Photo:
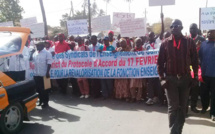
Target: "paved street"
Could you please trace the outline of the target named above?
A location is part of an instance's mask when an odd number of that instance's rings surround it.
[[[50,95],[50,107],[47,109],[42,109],[38,107],[30,113],[30,117],[31,121],[24,123],[23,130],[18,134],[169,134],[168,125],[168,117],[166,113],[167,109],[165,106],[148,106],[143,103],[138,104],[136,103],[127,103],[123,101],[117,100],[88,99],[80,99],[76,97],[73,97],[70,95],[63,96],[63,95],[54,94]],[[193,112],[189,112],[190,114],[189,118],[186,119],[186,123],[182,134],[215,134],[215,122],[213,122],[209,119],[209,115],[194,114]]]

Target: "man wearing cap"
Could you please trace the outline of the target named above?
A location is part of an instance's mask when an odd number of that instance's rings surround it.
[[[56,42],[55,51],[56,54],[66,52],[69,50],[70,50],[69,44],[65,41],[65,38],[64,33],[63,35],[62,33],[58,35],[58,40],[60,40]],[[67,85],[68,83],[68,79],[66,78],[62,78],[64,79],[57,79],[57,82],[61,89],[61,93],[66,94]]]
[[[36,44],[37,51],[35,52],[31,58],[31,60],[33,60],[35,66],[34,71],[34,78],[36,85],[37,92],[39,93],[39,97],[40,101],[39,106],[42,105],[42,108],[44,108],[48,107],[49,96],[47,91],[44,88],[44,82],[43,78],[46,77],[46,78],[50,78],[50,74],[49,73],[51,66],[51,62],[52,58],[51,53],[44,49],[45,45],[45,43],[44,42],[40,42]]]
[[[202,71],[202,77],[204,82],[201,83],[201,99],[203,110],[202,108],[202,113],[205,113],[209,107],[210,101],[211,100],[211,106],[210,114],[213,122],[214,120],[215,122],[215,30],[209,30],[207,34],[208,40],[203,42],[202,43],[199,51],[199,55],[200,63]],[[211,96],[210,94],[211,92]]]
[[[109,44],[112,45],[115,49],[116,47],[116,41],[114,41],[113,36],[114,36],[114,32],[113,31],[109,31],[108,35],[109,39]]]
[[[189,38],[184,37],[181,32],[183,28],[181,20],[175,19],[172,23],[170,28],[172,33],[171,36],[163,41],[160,48],[159,55],[157,63],[158,69],[158,73],[161,81],[161,85],[165,88],[168,104],[169,126],[170,130],[170,134],[181,134],[185,120],[187,103],[190,91],[189,87],[192,81],[193,85],[198,84],[198,58],[195,44],[193,40]],[[194,72],[194,79],[191,79],[190,72],[190,65],[192,65]]]

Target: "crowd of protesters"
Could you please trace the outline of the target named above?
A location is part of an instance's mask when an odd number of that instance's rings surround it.
[[[59,53],[77,51],[95,51],[99,52],[106,51],[114,52],[135,51],[133,52],[140,51],[159,50],[158,69],[159,78],[144,78],[110,79],[103,79],[71,78],[67,78],[52,80],[52,85],[56,85],[62,94],[67,94],[67,89],[68,85],[72,85],[72,93],[75,95],[86,99],[90,97],[95,98],[101,97],[105,100],[111,98],[122,99],[128,102],[134,103],[135,102],[140,103],[143,99],[147,105],[152,105],[158,103],[164,105],[168,103],[168,111],[171,131],[179,133],[182,131],[185,117],[188,111],[189,102],[188,99],[190,95],[191,111],[197,113],[201,112],[202,114],[206,113],[210,104],[210,114],[214,122],[215,120],[215,39],[215,30],[209,30],[207,34],[207,41],[199,32],[198,26],[194,23],[190,25],[190,36],[184,36],[180,33],[183,28],[181,20],[174,20],[171,26],[171,32],[163,32],[158,36],[151,32],[144,36],[136,37],[122,37],[120,35],[114,35],[114,31],[109,31],[108,35],[101,39],[94,35],[90,37],[83,37],[70,35],[67,39],[64,34],[61,33],[55,36],[52,41],[45,37],[42,42],[38,42],[29,38],[22,54],[17,56],[13,56],[9,58],[9,62],[8,75],[18,81],[25,79],[25,70],[28,69],[29,60],[35,61],[35,74],[34,79],[37,84],[37,90],[40,95],[40,101],[39,105],[46,107],[48,106],[48,93],[42,88],[42,76],[50,77],[49,74],[51,57]],[[202,109],[200,112],[197,108],[197,102],[200,95],[201,99]],[[198,75],[198,69],[202,71],[202,75]],[[191,80],[191,70],[193,70],[193,77]],[[189,69],[191,65],[193,69]]]

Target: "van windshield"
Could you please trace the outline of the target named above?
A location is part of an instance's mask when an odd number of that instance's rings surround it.
[[[0,32],[0,56],[8,54],[13,54],[11,53],[19,52],[21,48],[22,43],[22,39],[19,34],[10,32]]]

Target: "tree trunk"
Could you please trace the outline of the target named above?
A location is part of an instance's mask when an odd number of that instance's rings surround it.
[[[45,36],[48,36],[48,30],[47,25],[46,16],[43,4],[43,0],[39,0],[42,14],[43,18],[44,26],[45,32]]]

